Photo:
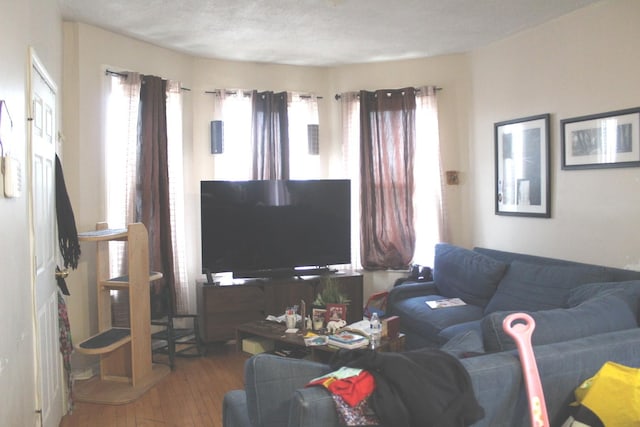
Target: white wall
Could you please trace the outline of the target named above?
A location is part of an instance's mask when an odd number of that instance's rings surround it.
[[[473,103],[469,151],[473,212],[469,217],[474,231],[473,241],[476,245],[570,259],[613,266],[640,269],[640,227],[637,222],[640,215],[640,168],[561,171],[559,120],[568,118],[640,106],[640,81],[637,76],[640,65],[637,43],[640,38],[640,3],[636,0],[617,0],[598,3],[472,53]],[[551,113],[551,219],[505,217],[494,215],[494,190],[493,123],[543,113]]]
[[[34,342],[31,278],[30,234],[28,204],[29,197],[28,186],[29,160],[27,156],[26,133],[26,96],[29,48],[33,47],[55,82],[60,85],[62,45],[59,9],[56,2],[41,0],[16,1],[12,0],[0,0],[0,90],[0,98],[6,101],[13,123],[13,130],[3,142],[5,152],[10,151],[22,164],[23,191],[19,198],[7,199],[0,190],[0,250],[2,285],[2,296],[0,304],[0,419],[3,425],[14,426],[36,425]],[[5,184],[0,177],[0,187]]]

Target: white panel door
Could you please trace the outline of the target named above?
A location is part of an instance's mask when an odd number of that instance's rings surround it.
[[[34,52],[31,52],[30,85],[30,109],[29,113],[30,125],[31,183],[32,252],[34,261],[34,305],[36,312],[36,355],[37,400],[42,419],[42,427],[58,426],[63,415],[63,389],[61,355],[59,349],[57,286],[55,272],[57,251],[55,197],[56,109],[56,87]]]

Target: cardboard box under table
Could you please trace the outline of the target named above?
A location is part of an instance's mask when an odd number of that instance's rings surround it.
[[[242,339],[242,351],[252,354],[257,354],[270,351],[274,349],[274,342],[270,339],[259,337],[251,337]]]

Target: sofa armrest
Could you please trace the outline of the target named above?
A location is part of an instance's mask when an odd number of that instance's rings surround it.
[[[605,362],[610,361],[632,367],[640,367],[640,330],[636,328],[594,335],[582,338],[537,346],[533,348],[544,393],[550,424],[557,427],[567,419],[571,412],[570,402],[575,401],[574,390],[587,379],[595,375]],[[471,378],[476,398],[485,411],[485,418],[475,423],[472,427],[530,427],[528,402],[524,380],[517,350],[512,351],[493,353],[461,360]]]
[[[258,354],[247,360],[245,364],[245,388],[248,413],[251,424],[255,427],[280,426],[287,425],[292,396],[297,389],[302,388],[312,379],[331,371],[327,365],[310,361],[288,358],[267,354]]]
[[[294,393],[291,405],[289,416],[289,427],[340,427],[340,423],[334,401],[328,391],[322,387],[315,386],[307,388],[299,389]]]
[[[429,282],[407,282],[391,289],[387,298],[387,309],[392,311],[395,302],[405,299],[425,295],[435,295],[439,294],[438,290],[433,281]],[[393,312],[388,314],[393,315]]]
[[[246,394],[244,390],[231,390],[224,395],[222,413],[223,421],[223,427],[252,427],[251,423],[249,419],[246,398]]]

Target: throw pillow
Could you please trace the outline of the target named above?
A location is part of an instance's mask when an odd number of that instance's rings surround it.
[[[584,267],[526,263],[515,259],[510,265],[506,273],[500,282],[494,295],[485,308],[485,315],[494,311],[515,310],[524,310],[533,311],[567,307],[567,298],[571,289],[579,285],[596,282],[601,282],[609,280],[609,275],[603,267]]]
[[[435,284],[440,294],[446,297],[459,297],[469,304],[476,305],[484,307],[494,293],[499,282],[507,268],[507,264],[493,259],[485,255],[463,248],[444,243],[438,243],[435,248],[434,270],[433,275]]]
[[[635,311],[621,293],[611,293],[590,299],[575,307],[527,312],[535,320],[535,326],[532,336],[532,342],[534,346],[570,340],[612,331],[635,328],[638,324],[635,313],[637,309],[637,299]],[[500,311],[491,313],[484,317],[482,321],[482,331],[485,351],[490,352],[512,350],[516,348],[515,342],[503,329],[502,322],[506,316],[517,311]]]

